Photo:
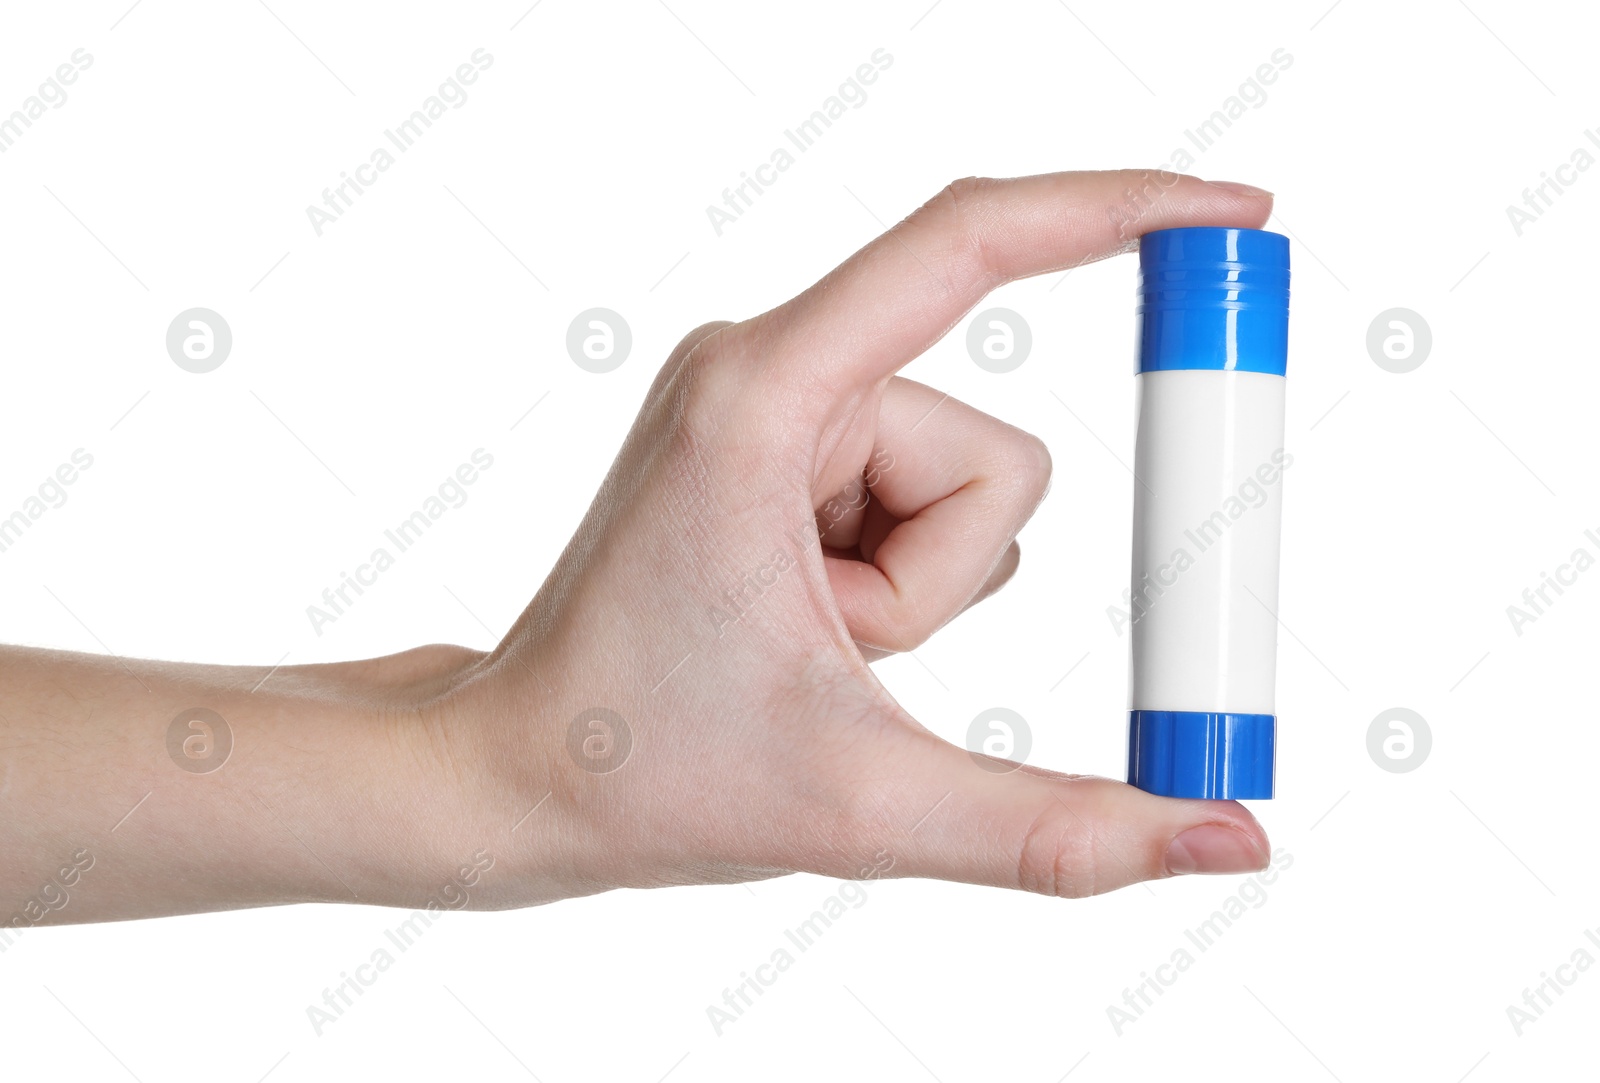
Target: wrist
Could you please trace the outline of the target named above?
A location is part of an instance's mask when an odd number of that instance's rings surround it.
[[[571,881],[572,861],[562,858],[566,799],[552,789],[558,771],[547,713],[556,699],[547,674],[535,672],[525,656],[491,655],[456,647],[430,646],[356,665],[354,699],[363,704],[376,753],[392,766],[377,773],[395,830],[394,848],[373,851],[390,876],[374,866],[367,874],[383,885],[381,904],[422,909],[500,909],[544,903],[594,890]]]
[[[323,722],[339,731],[331,755],[347,765],[320,790],[328,820],[337,825],[338,855],[349,874],[341,892],[327,894],[322,901],[350,901],[423,910],[459,909],[469,905],[485,874],[498,862],[492,840],[494,812],[479,784],[487,749],[480,719],[464,711],[457,689],[470,682],[485,655],[461,647],[429,645],[382,657],[328,667],[329,715]]]

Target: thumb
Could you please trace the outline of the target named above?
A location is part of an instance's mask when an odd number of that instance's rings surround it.
[[[1265,868],[1271,849],[1260,823],[1238,802],[1163,798],[1107,778],[1055,774],[972,754],[919,729],[908,734],[915,746],[898,759],[910,769],[884,803],[905,823],[900,833],[887,832],[882,844],[895,858],[885,875],[925,877],[1020,889],[1060,897],[1087,897],[1144,881],[1189,873],[1240,873]]]

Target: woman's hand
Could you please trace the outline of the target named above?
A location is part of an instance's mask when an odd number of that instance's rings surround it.
[[[1237,803],[1160,799],[1114,781],[1025,768],[992,772],[909,717],[872,675],[869,659],[913,647],[1010,578],[1019,563],[1015,537],[1046,492],[1051,458],[1039,439],[897,375],[999,284],[1124,252],[1148,229],[1201,225],[1260,227],[1270,211],[1270,195],[1253,188],[1136,171],[958,181],[797,298],[741,324],[711,323],[690,332],[668,358],[591,509],[549,579],[509,635],[430,708],[438,755],[456,757],[459,726],[478,734],[471,774],[487,772],[499,822],[535,807],[511,856],[483,883],[480,905],[517,905],[617,887],[740,881],[804,870],[834,876],[923,876],[1080,897],[1175,873],[1247,871],[1265,866],[1269,848],[1259,824]]]
[[[591,510],[537,597],[493,653],[432,646],[369,661],[279,668],[193,665],[0,647],[0,878],[20,903],[0,920],[0,950],[29,926],[310,901],[354,901],[430,909],[521,906],[620,887],[751,880],[801,870],[841,877],[926,876],[1078,897],[1180,872],[1238,872],[1265,866],[1268,850],[1261,828],[1239,804],[1157,798],[1114,781],[1036,770],[990,771],[910,718],[871,674],[869,659],[913,647],[1011,577],[1019,560],[1014,538],[1045,493],[1051,462],[1039,440],[894,373],[941,337],[994,286],[1126,251],[1147,229],[1199,225],[1257,227],[1269,214],[1267,193],[1167,174],[1105,172],[957,182],[796,299],[746,322],[698,327],[669,356]]]

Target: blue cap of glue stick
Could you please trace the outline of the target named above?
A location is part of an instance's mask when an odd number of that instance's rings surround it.
[[[1283,235],[1261,230],[1217,227],[1189,227],[1154,231],[1141,238],[1140,257],[1138,372],[1184,369],[1240,370],[1285,375],[1289,296],[1289,241]]]
[[[1163,796],[1214,799],[1268,799],[1273,796],[1276,741],[1276,719],[1274,715],[1215,712],[1134,710],[1130,712],[1128,760],[1128,782],[1138,788]]]

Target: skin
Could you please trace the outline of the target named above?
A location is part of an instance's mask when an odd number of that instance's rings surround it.
[[[1075,898],[1184,872],[1241,872],[1265,867],[1270,849],[1260,825],[1238,803],[1157,798],[1112,780],[1039,770],[989,771],[909,717],[872,674],[871,659],[912,648],[1009,579],[1019,564],[1015,537],[1046,493],[1051,459],[1039,439],[896,374],[1002,283],[1129,251],[1142,231],[1179,226],[1262,226],[1272,197],[1247,186],[1126,170],[956,182],[801,295],[743,323],[710,323],[689,333],[667,359],[592,506],[537,596],[492,652],[433,645],[378,659],[276,669],[142,661],[0,647],[0,876],[24,927],[315,901],[493,909],[526,906],[618,888],[749,881],[801,870],[836,877],[919,875]],[[177,769],[165,741],[173,717],[198,705],[226,718],[234,746],[222,767],[205,774]],[[593,707],[617,712],[627,729],[592,724],[569,752],[568,723]],[[616,754],[631,739],[625,763],[606,774],[591,769]],[[1129,189],[1148,193],[1130,213]]]

